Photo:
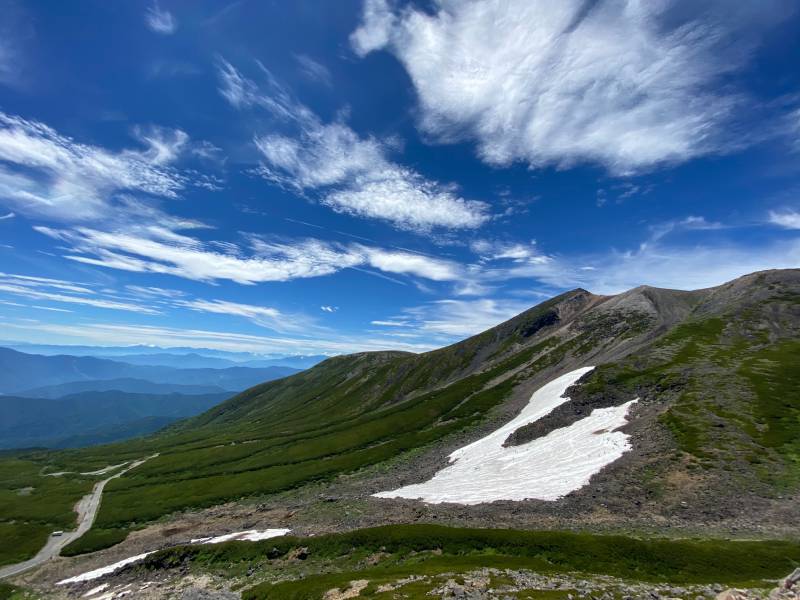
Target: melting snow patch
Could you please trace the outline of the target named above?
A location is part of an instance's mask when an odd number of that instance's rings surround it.
[[[156,551],[151,551],[145,553],[133,556],[107,566],[83,573],[79,575],[57,582],[57,585],[63,585],[73,583],[78,583],[93,580],[112,573],[122,568],[127,565],[139,561]]]
[[[417,499],[434,504],[445,502],[472,505],[500,500],[516,500],[534,499],[554,501],[587,484],[593,475],[622,456],[630,447],[627,434],[615,430],[627,423],[627,412],[636,399],[615,407],[596,409],[588,416],[566,427],[554,430],[545,436],[517,446],[502,447],[508,436],[520,427],[538,420],[569,399],[563,396],[567,389],[595,367],[585,367],[566,374],[545,385],[533,394],[528,404],[514,420],[485,437],[454,452],[449,456],[450,464],[424,483],[405,486],[395,490],[377,493],[375,497]]]
[[[191,539],[190,544],[214,544],[232,540],[247,541],[257,541],[285,535],[289,533],[291,529],[269,529],[265,530],[251,530],[227,534],[220,536]],[[128,565],[143,559],[156,551],[149,551],[91,571],[59,581],[56,585],[63,585],[90,581],[115,572]],[[103,586],[99,586],[86,595],[105,589]]]
[[[268,529],[263,531],[253,530],[232,533],[214,537],[197,538],[191,540],[191,544],[215,544],[230,541],[257,541],[285,535],[289,533],[291,529]]]
[[[95,595],[103,591],[107,588],[108,588],[109,584],[105,583],[93,588],[84,594],[83,597],[87,597]]]

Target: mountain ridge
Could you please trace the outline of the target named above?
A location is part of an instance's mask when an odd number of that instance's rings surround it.
[[[210,368],[193,368],[181,369],[164,366],[132,365],[124,362],[93,357],[81,357],[69,355],[59,355],[49,356],[23,353],[9,348],[0,348],[0,392],[6,394],[23,392],[34,387],[29,384],[33,379],[39,383],[38,387],[63,384],[78,381],[130,378],[146,379],[155,383],[199,384],[214,385],[233,391],[238,391],[265,380],[290,374],[298,370],[290,367],[278,367],[254,368],[237,366],[218,369]]]
[[[291,511],[295,529],[308,533],[417,521],[486,527],[589,529],[603,531],[707,532],[716,535],[781,535],[796,530],[800,509],[792,499],[800,484],[800,407],[792,394],[798,375],[791,373],[800,356],[800,269],[756,273],[710,289],[687,291],[641,287],[613,296],[600,296],[578,289],[561,294],[475,336],[427,353],[368,352],[330,358],[307,371],[252,387],[201,415],[174,424],[156,435],[99,448],[18,456],[33,472],[66,470],[77,464],[84,471],[158,454],[142,466],[109,483],[87,546],[97,547],[91,536],[118,542],[127,530],[185,511],[252,515],[253,502],[282,514]],[[517,429],[505,443],[518,446],[564,427],[592,411],[636,399],[624,428],[632,449],[592,477],[589,484],[555,501],[498,502],[473,506],[435,506],[414,501],[371,498],[371,494],[427,480],[448,463],[447,455],[507,423],[542,385],[563,374],[588,365],[598,365],[566,392],[571,400],[533,426]]]

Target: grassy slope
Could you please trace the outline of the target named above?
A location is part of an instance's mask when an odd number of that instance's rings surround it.
[[[602,366],[593,373],[583,388],[586,393],[606,394],[609,389],[622,390],[622,395],[634,393],[653,399],[676,395],[659,419],[673,434],[679,448],[695,467],[705,471],[724,470],[739,477],[741,485],[764,484],[778,492],[800,485],[800,402],[797,392],[800,382],[800,289],[775,286],[772,292],[761,297],[748,297],[730,306],[721,315],[700,309],[688,320],[670,331],[648,349],[615,363]]]
[[[33,465],[81,463],[84,470],[160,452],[161,456],[108,485],[94,531],[77,549],[97,548],[120,539],[126,529],[184,508],[211,505],[248,495],[275,492],[373,464],[478,424],[519,384],[544,368],[645,331],[650,325],[637,314],[630,321],[603,313],[590,313],[571,338],[552,337],[553,307],[578,302],[581,294],[567,294],[537,307],[507,323],[458,344],[426,354],[376,353],[334,358],[296,376],[258,386],[196,418],[153,437],[105,447],[58,453],[33,453],[24,458]],[[612,389],[680,393],[661,418],[663,426],[672,431],[682,450],[702,467],[737,469],[748,476],[755,473],[773,485],[791,485],[797,470],[797,404],[792,389],[799,319],[796,291],[770,285],[766,296],[747,292],[744,301],[722,298],[717,305],[701,305],[689,320],[634,356],[598,369],[587,387],[603,394]],[[65,494],[52,495],[62,514],[74,501]],[[730,426],[715,427],[720,418]]]
[[[158,453],[162,455],[107,485],[95,527],[86,538],[69,546],[67,554],[97,549],[118,542],[128,528],[183,508],[206,506],[252,494],[261,494],[285,489],[383,461],[476,424],[505,399],[516,383],[574,350],[580,340],[562,341],[539,334],[539,328],[552,322],[552,306],[575,294],[568,294],[538,306],[505,325],[447,348],[422,355],[399,353],[374,353],[335,358],[296,376],[258,386],[189,421],[156,436],[108,446],[56,453],[36,452],[23,455],[32,464],[60,470],[67,464],[78,463],[86,470]],[[75,498],[56,493],[50,497],[62,513],[69,510]],[[484,371],[475,372],[476,365],[492,365]],[[522,373],[513,371],[527,365]]]
[[[148,557],[142,569],[158,569],[191,564],[196,568],[235,577],[256,571],[266,581],[244,592],[245,599],[278,598],[320,598],[327,589],[346,586],[350,580],[369,579],[373,593],[377,584],[394,581],[410,574],[421,575],[434,573],[463,571],[481,567],[524,568],[546,573],[577,572],[602,574],[645,581],[664,581],[682,584],[720,582],[737,584],[786,575],[800,559],[800,542],[768,542],[640,539],[567,532],[537,532],[494,529],[470,529],[425,525],[395,525],[309,538],[285,537],[258,543],[235,542],[210,546],[185,546],[165,550]],[[310,557],[300,565],[283,560],[294,548],[305,547]],[[301,579],[275,584],[271,581],[288,577]],[[367,558],[380,556],[379,565]]]
[[[0,462],[0,539],[0,565],[18,562],[31,557],[43,546],[50,532],[57,529],[68,529],[74,526],[75,518],[72,508],[79,498],[91,489],[93,479],[73,474],[55,477],[41,475],[42,466],[39,462],[8,457]]]

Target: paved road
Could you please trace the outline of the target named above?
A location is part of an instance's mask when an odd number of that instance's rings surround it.
[[[50,536],[46,544],[33,558],[20,563],[0,567],[0,580],[23,572],[39,565],[59,555],[61,549],[69,543],[79,538],[91,528],[99,508],[104,488],[109,481],[120,476],[134,468],[138,467],[146,461],[159,455],[155,455],[135,461],[115,474],[95,484],[91,492],[82,498],[76,505],[75,509],[78,514],[78,527],[73,531],[67,531],[61,536]]]

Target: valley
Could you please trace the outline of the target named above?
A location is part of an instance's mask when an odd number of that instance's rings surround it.
[[[797,544],[800,421],[795,366],[800,363],[800,270],[757,272],[716,288],[687,292],[641,287],[616,296],[597,296],[580,289],[563,294],[473,338],[426,354],[382,352],[333,357],[304,372],[253,387],[205,412],[152,435],[105,446],[61,451],[17,451],[3,458],[0,467],[15,477],[3,492],[0,508],[10,535],[28,538],[42,529],[33,514],[39,510],[68,519],[74,500],[94,484],[90,471],[156,454],[152,459],[108,483],[94,526],[67,555],[17,580],[52,594],[56,582],[143,553],[164,549],[109,577],[114,586],[137,585],[154,578],[170,589],[187,578],[210,577],[214,588],[231,591],[232,581],[248,590],[243,597],[309,598],[363,579],[378,587],[419,575],[434,587],[448,584],[438,574],[493,569],[489,577],[525,578],[524,571],[589,574],[700,585],[745,583],[785,576],[800,557]],[[185,546],[193,539],[241,531],[281,528],[299,537],[266,542]],[[608,563],[599,560],[609,543],[615,548]],[[311,559],[296,559],[296,549],[307,548]],[[531,472],[505,471],[518,462]],[[73,473],[56,479],[42,474],[66,471]],[[21,503],[19,489],[35,488]],[[562,381],[549,397],[548,383]]]

